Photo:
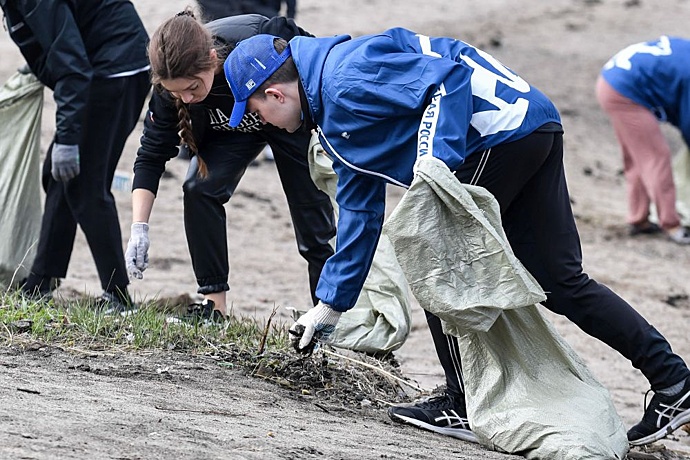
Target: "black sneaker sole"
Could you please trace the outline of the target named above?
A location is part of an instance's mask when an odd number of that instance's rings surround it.
[[[629,442],[630,445],[635,446],[641,446],[649,444],[662,439],[669,435],[682,426],[690,422],[690,408],[677,416],[668,424],[651,434],[644,437]]]
[[[417,419],[396,414],[389,414],[390,418],[399,422],[409,424],[444,435],[470,442],[479,443],[479,441],[476,436],[472,431],[466,429],[458,428],[440,427],[421,421]]]

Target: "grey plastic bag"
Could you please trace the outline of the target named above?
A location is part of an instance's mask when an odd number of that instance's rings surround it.
[[[402,346],[410,332],[411,320],[409,289],[401,267],[398,263],[388,237],[384,234],[381,235],[371,268],[355,307],[343,314],[331,339],[331,344],[337,347],[369,353],[383,353],[396,350]],[[330,196],[337,217],[338,207],[335,198],[337,183],[337,176],[333,170],[331,161],[324,153],[318,141],[318,136],[313,135],[309,150],[309,161],[310,173],[316,186]]]
[[[15,284],[28,275],[28,271],[35,256],[35,245],[39,236],[42,211],[40,181],[40,134],[43,103],[43,85],[31,74],[15,73],[0,89],[0,204],[0,272],[0,284],[4,286]]]
[[[592,375],[577,355],[541,314],[535,304],[545,298],[541,288],[513,254],[502,230],[498,205],[492,195],[482,188],[462,185],[441,161],[429,155],[420,158],[413,183],[387,221],[385,227],[413,293],[422,307],[442,318],[445,333],[458,336],[470,426],[480,442],[490,448],[535,459],[563,460],[604,459],[623,459],[627,453],[628,445],[625,428],[613,405],[608,392]]]

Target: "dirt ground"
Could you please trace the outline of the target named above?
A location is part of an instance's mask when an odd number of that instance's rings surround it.
[[[151,459],[156,458],[415,458],[500,459],[509,457],[478,446],[389,422],[384,410],[360,411],[319,407],[315,401],[224,367],[207,358],[159,353],[123,356],[35,347],[26,352],[5,343],[0,351],[0,458],[52,459],[57,458]],[[586,272],[627,299],[668,338],[677,353],[690,360],[690,283],[690,247],[681,248],[659,237],[628,238],[625,225],[626,200],[621,158],[611,127],[594,98],[594,83],[600,67],[614,53],[627,45],[666,34],[683,36],[690,16],[690,0],[541,0],[424,1],[351,0],[342,2],[298,1],[298,24],[316,35],[372,33],[394,26],[404,26],[425,34],[454,36],[485,49],[552,98],[561,112],[565,129],[566,167],[574,209],[580,229]],[[228,205],[228,240],[232,265],[229,298],[236,313],[265,319],[275,306],[304,308],[309,304],[306,265],[297,253],[286,205],[273,164],[264,160],[248,170],[236,194]],[[193,293],[196,289],[185,241],[182,220],[181,186],[187,164],[177,159],[169,162],[169,177],[163,180],[150,224],[151,264],[143,280],[134,282],[131,289],[139,300]],[[625,425],[630,426],[641,418],[647,382],[624,358],[559,317],[544,311],[609,391]],[[443,381],[421,309],[415,305],[412,332],[403,347],[395,353],[404,373],[429,390]],[[78,237],[69,273],[59,291],[100,294],[95,268],[82,235]],[[181,0],[135,0],[135,4],[149,31],[189,3]],[[23,61],[6,33],[0,33],[0,81],[5,81]],[[673,451],[647,458],[690,458],[690,436],[681,430],[659,444]],[[128,237],[131,214],[128,191],[116,191],[125,245]],[[54,127],[54,104],[47,90],[43,126],[43,145],[47,146]],[[118,169],[130,173],[142,126],[130,138]],[[674,151],[682,145],[678,133],[670,127],[666,131]],[[390,188],[391,209],[402,191]],[[288,312],[281,307],[278,316],[287,321]]]

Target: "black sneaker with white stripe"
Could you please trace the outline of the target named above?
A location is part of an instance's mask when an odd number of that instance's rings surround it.
[[[388,411],[389,417],[394,421],[409,424],[441,434],[472,442],[479,442],[471,430],[468,422],[464,399],[445,394],[433,397],[410,404],[390,407]]]
[[[200,303],[194,303],[188,306],[186,312],[178,316],[167,317],[165,322],[176,324],[185,323],[193,325],[201,325],[206,326],[223,324],[227,319],[219,310],[215,309],[215,304],[211,299],[206,299]]]
[[[627,434],[630,444],[634,446],[642,446],[662,439],[683,425],[690,422],[690,378],[687,378],[682,390],[676,396],[667,396],[657,393],[654,395],[646,409],[642,420],[636,425],[629,430]]]

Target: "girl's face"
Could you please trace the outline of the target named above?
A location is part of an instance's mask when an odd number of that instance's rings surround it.
[[[159,82],[163,87],[171,93],[173,97],[181,100],[185,103],[190,104],[198,103],[202,101],[207,97],[211,90],[216,73],[219,69],[217,64],[208,70],[202,71],[190,77],[162,80]],[[217,51],[212,48],[209,52],[210,62],[217,63],[218,59]]]
[[[215,69],[208,69],[188,78],[179,78],[167,80],[161,80],[160,84],[171,93],[173,97],[177,98],[188,104],[198,103],[204,100],[208,95],[211,89],[215,75]]]

